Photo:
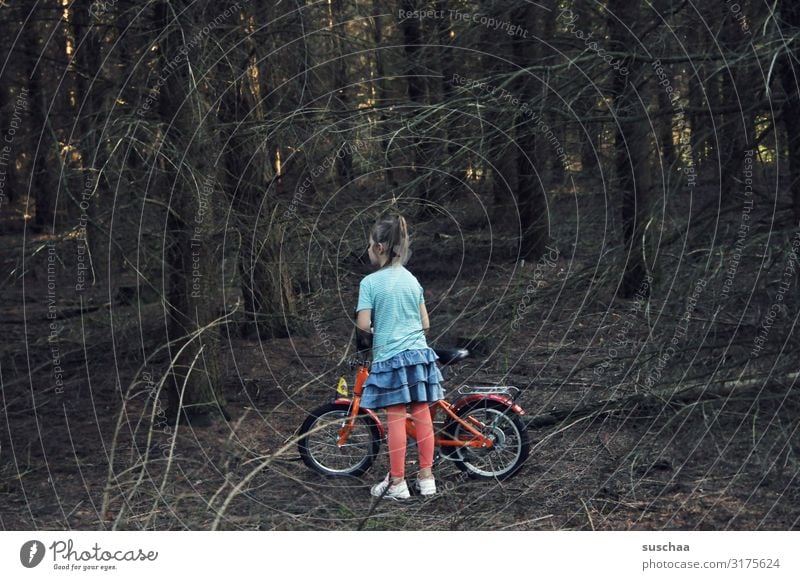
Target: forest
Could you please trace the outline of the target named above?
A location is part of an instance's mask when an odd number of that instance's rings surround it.
[[[289,0],[8,0],[0,4],[0,258],[2,265],[0,304],[0,530],[792,530],[800,528],[800,399],[798,363],[800,212],[800,4],[791,0]],[[368,492],[388,462],[385,441],[371,470],[354,477],[326,477],[307,468],[298,455],[298,430],[311,410],[334,399],[341,376],[352,386],[359,281],[373,270],[366,249],[372,224],[387,213],[406,217],[412,240],[408,268],[422,284],[431,324],[428,340],[436,348],[466,348],[471,357],[443,370],[449,395],[461,385],[514,385],[531,452],[513,479],[475,481],[443,457],[435,466],[442,491],[432,500],[375,503]]]

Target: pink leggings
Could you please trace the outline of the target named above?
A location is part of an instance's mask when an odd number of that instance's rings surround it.
[[[386,407],[388,426],[388,441],[391,476],[395,478],[403,478],[405,474],[405,464],[407,440],[406,427],[406,404],[399,404]],[[422,402],[410,403],[410,410],[416,432],[416,437],[419,456],[419,468],[432,468],[434,449],[434,435],[431,415],[428,403]]]

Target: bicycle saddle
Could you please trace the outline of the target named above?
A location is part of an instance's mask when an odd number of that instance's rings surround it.
[[[443,365],[451,364],[462,360],[469,357],[469,351],[463,348],[455,349],[449,349],[433,348],[439,358],[439,362]]]

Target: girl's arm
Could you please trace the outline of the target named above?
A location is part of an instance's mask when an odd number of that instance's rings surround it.
[[[356,324],[359,330],[366,332],[371,332],[371,317],[372,309],[364,309],[357,312]]]
[[[420,303],[420,313],[423,331],[427,333],[430,325],[429,318],[425,304],[426,303]]]
[[[356,333],[356,339],[357,349],[362,356],[368,357],[370,356],[369,352],[372,346],[373,335],[371,329],[371,309],[365,309],[357,312],[356,315],[356,324],[357,328]]]

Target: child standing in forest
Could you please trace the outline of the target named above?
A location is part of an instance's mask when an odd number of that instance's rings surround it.
[[[408,258],[410,241],[405,220],[402,216],[393,216],[376,222],[371,231],[368,250],[371,263],[379,269],[361,280],[357,308],[357,326],[361,332],[369,332],[372,325],[372,362],[369,376],[365,383],[361,406],[372,409],[384,408],[387,414],[390,469],[384,480],[372,487],[371,494],[376,497],[407,499],[410,495],[405,478],[406,443],[407,439],[405,424],[408,405],[416,429],[420,468],[416,484],[422,496],[429,496],[437,493],[432,469],[434,446],[434,435],[429,403],[443,398],[442,375],[436,364],[437,355],[427,344],[425,334],[430,326],[421,285],[404,266]]]

